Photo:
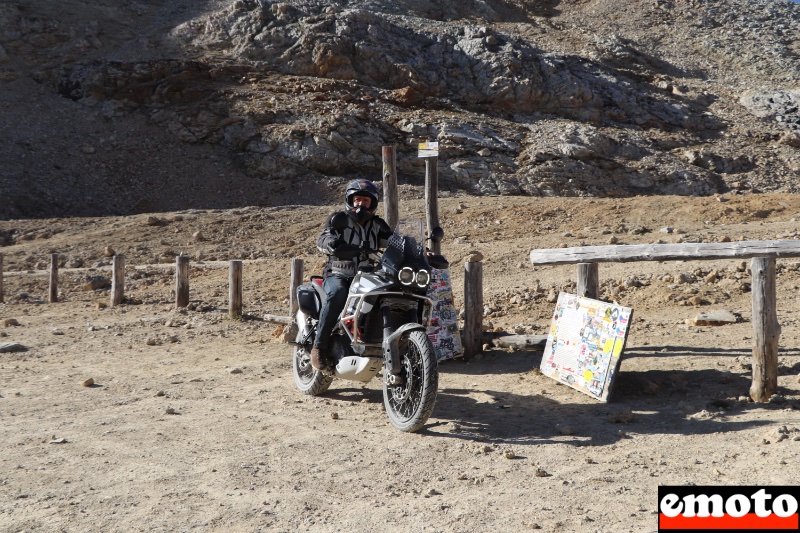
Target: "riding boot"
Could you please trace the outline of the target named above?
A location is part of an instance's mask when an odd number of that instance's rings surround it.
[[[326,359],[319,346],[314,345],[310,353],[311,359],[311,366],[317,370],[321,370],[325,367],[326,363]]]

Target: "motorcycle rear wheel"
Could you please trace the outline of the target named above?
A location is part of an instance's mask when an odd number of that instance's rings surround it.
[[[388,417],[393,425],[404,432],[416,432],[426,423],[432,412],[436,401],[438,389],[438,365],[435,351],[425,332],[420,330],[413,330],[400,340],[400,360],[402,385],[389,385],[384,376],[383,385],[384,403]]]
[[[298,344],[302,341],[303,335],[302,331],[297,334],[296,343],[293,349],[293,362],[292,366],[294,379],[297,387],[303,394],[314,396],[320,395],[327,391],[333,381],[333,376],[328,376],[317,370],[312,367],[310,355],[307,345]]]

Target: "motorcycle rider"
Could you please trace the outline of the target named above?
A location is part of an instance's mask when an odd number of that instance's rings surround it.
[[[345,190],[345,207],[343,212],[347,218],[347,225],[343,228],[334,228],[331,221],[341,212],[336,212],[329,216],[317,241],[318,249],[329,256],[323,272],[323,289],[327,296],[320,313],[316,337],[311,353],[311,363],[314,368],[320,370],[328,364],[328,343],[337,319],[345,305],[350,285],[357,272],[356,263],[360,266],[373,263],[363,257],[359,260],[340,260],[332,254],[341,244],[350,244],[371,249],[380,249],[385,248],[393,232],[384,220],[375,214],[378,204],[378,189],[372,181],[364,179],[350,182]]]

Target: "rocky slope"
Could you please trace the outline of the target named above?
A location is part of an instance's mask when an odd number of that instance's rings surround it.
[[[0,218],[118,214],[203,207],[227,208],[245,205],[320,204],[337,198],[346,179],[356,176],[380,177],[382,145],[397,145],[400,183],[421,184],[425,166],[416,156],[416,143],[425,140],[440,141],[440,186],[445,190],[488,195],[568,196],[705,195],[732,190],[797,192],[800,172],[800,5],[787,1],[555,1],[469,0],[457,3],[438,1],[200,1],[191,3],[114,0],[47,3],[17,0],[0,4],[0,198]]]

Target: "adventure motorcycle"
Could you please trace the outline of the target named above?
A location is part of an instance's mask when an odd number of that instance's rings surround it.
[[[379,260],[379,267],[361,265],[351,284],[345,306],[331,335],[328,352],[331,366],[320,371],[311,367],[310,352],[316,336],[319,314],[326,297],[320,276],[311,276],[311,283],[299,286],[297,290],[299,309],[296,315],[298,330],[293,351],[293,374],[297,387],[306,395],[320,395],[328,389],[335,378],[369,383],[382,369],[384,405],[391,423],[402,431],[413,432],[421,428],[431,415],[437,397],[438,373],[436,353],[426,333],[431,318],[432,302],[426,295],[431,279],[431,268],[447,268],[448,262],[440,255],[427,255],[418,239],[399,230],[394,233],[383,253],[347,244],[342,245],[333,252],[341,260],[355,260],[357,265],[369,257],[374,261]],[[443,233],[437,226],[430,238],[434,243],[440,241]],[[418,225],[421,234],[421,220]]]

